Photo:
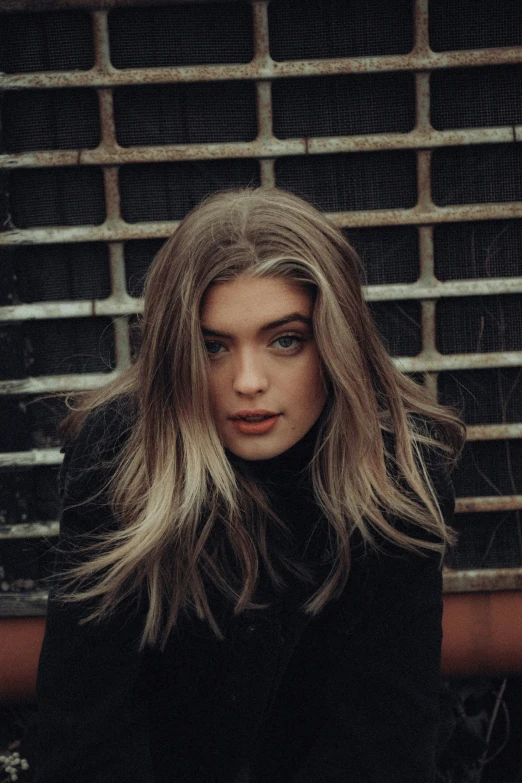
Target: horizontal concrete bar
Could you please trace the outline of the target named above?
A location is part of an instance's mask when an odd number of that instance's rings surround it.
[[[43,88],[86,87],[113,87],[126,85],[243,80],[275,79],[380,72],[413,71],[427,71],[451,68],[474,67],[520,63],[520,47],[501,47],[497,48],[441,52],[412,53],[404,55],[394,55],[277,62],[266,56],[245,64],[240,64],[134,68],[119,70],[107,63],[105,68],[98,66],[86,71],[55,71],[15,74],[5,74],[0,77],[0,90],[13,90]]]
[[[449,146],[474,145],[516,142],[515,128],[508,126],[495,128],[480,128],[444,131],[420,128],[407,133],[373,134],[354,136],[280,140],[276,138],[263,138],[252,142],[234,143],[121,147],[113,139],[94,149],[78,149],[0,154],[0,168],[24,168],[90,165],[120,165],[132,163],[154,163],[175,161],[244,158],[273,158],[314,154],[331,154],[349,152],[363,152],[400,149],[428,149]]]
[[[518,510],[522,509],[522,495],[511,495],[507,496],[462,497],[456,499],[456,513],[484,513],[489,512]]]
[[[36,378],[27,378],[4,381],[0,382],[0,395],[15,395],[38,394],[50,392],[65,392],[82,391],[101,387],[121,374],[114,371],[106,374],[100,373],[92,373],[50,376],[44,376]]]
[[[482,592],[487,591],[522,590],[522,568],[496,568],[494,569],[482,569],[461,571],[444,569],[443,574],[444,593]]]
[[[124,316],[143,312],[143,300],[120,294],[116,297],[111,297],[101,300],[77,301],[51,301],[0,307],[0,322],[15,322],[67,318],[80,318],[102,316]]]
[[[44,616],[46,613],[48,595],[47,591],[30,591],[17,593],[0,593],[0,617]]]
[[[333,223],[342,228],[370,227],[402,225],[421,225],[517,218],[522,218],[522,202],[506,202],[440,207],[433,205],[429,207],[419,206],[409,209],[365,210],[350,212],[334,212],[326,213]],[[176,229],[181,221],[154,221],[131,224],[115,219],[99,225],[63,227],[52,226],[43,228],[13,229],[0,233],[0,246],[5,246],[104,241],[109,242],[155,238],[168,238]]]
[[[8,466],[19,467],[30,467],[46,465],[59,465],[63,460],[63,455],[58,448],[53,449],[34,449],[27,451],[0,453],[0,468]]]
[[[393,361],[401,371],[409,373],[422,372],[433,372],[474,369],[487,369],[505,367],[522,366],[522,352],[506,352],[475,354],[461,354],[443,355],[436,352],[424,352],[415,357],[394,357]]]
[[[495,424],[475,425],[467,427],[467,441],[473,441],[498,440],[517,439],[522,438],[522,423],[508,423],[504,424]]]
[[[59,522],[53,521],[51,522],[41,522],[23,523],[8,525],[0,525],[0,540],[14,539],[58,537],[59,533]]]

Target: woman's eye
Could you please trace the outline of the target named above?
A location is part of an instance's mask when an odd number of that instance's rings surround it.
[[[209,342],[205,342],[205,346],[208,353],[212,355],[214,355],[219,352],[210,350],[210,346],[217,346],[218,350],[221,345],[220,343],[213,341]]]
[[[298,343],[300,343],[304,342],[304,340],[296,335],[283,335],[276,339],[275,342],[288,341],[298,341]],[[296,347],[298,346],[293,346],[288,344],[286,345],[282,345],[283,348],[288,349],[292,347]]]

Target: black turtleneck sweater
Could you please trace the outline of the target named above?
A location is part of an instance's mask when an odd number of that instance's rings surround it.
[[[283,551],[288,558],[304,563],[310,575],[310,579],[305,581],[285,570],[284,575],[286,586],[281,595],[288,600],[305,600],[327,575],[329,567],[322,564],[327,543],[327,523],[314,498],[310,465],[315,449],[321,419],[319,418],[304,436],[290,448],[275,457],[261,460],[246,460],[225,449],[227,457],[233,466],[251,477],[265,490],[274,509],[287,528],[287,535],[273,525],[269,526],[268,539],[272,551]]]
[[[51,594],[38,676],[39,734],[35,783],[247,783],[398,783],[431,783],[438,710],[442,600],[442,582],[438,558],[409,553],[387,544],[381,551],[365,550],[359,537],[353,535],[350,579],[342,594],[314,618],[300,608],[314,586],[289,577],[286,589],[274,593],[269,607],[228,616],[224,639],[219,641],[204,621],[187,617],[173,630],[165,650],[137,648],[144,620],[133,599],[125,602],[111,619],[98,624],[79,624],[82,613],[77,606],[61,603]],[[56,569],[64,568],[69,546],[116,523],[101,499],[79,506],[107,478],[102,457],[112,456],[123,438],[124,424],[113,411],[97,413],[87,421],[76,441],[66,448],[62,482],[61,549]],[[315,566],[325,550],[327,525],[316,505],[307,468],[312,455],[319,422],[291,449],[270,460],[247,461],[229,453],[228,458],[263,484],[291,532],[289,550]],[[453,505],[452,488],[440,465],[433,463],[432,473],[446,519],[450,522]]]

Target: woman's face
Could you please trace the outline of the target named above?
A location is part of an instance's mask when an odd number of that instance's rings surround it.
[[[267,459],[278,455],[291,447],[305,435],[319,417],[327,398],[327,391],[322,379],[320,362],[312,330],[313,299],[310,292],[296,283],[278,278],[248,279],[240,276],[233,281],[213,284],[205,293],[200,311],[201,325],[208,357],[208,373],[212,412],[223,445],[237,456],[249,460]],[[276,416],[258,424],[232,419],[256,411]],[[287,323],[277,325],[273,323],[284,319]]]

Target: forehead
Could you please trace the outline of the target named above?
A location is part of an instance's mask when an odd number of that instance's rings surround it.
[[[297,310],[308,316],[312,314],[313,304],[312,294],[308,289],[298,283],[281,278],[253,278],[239,277],[232,281],[215,283],[208,288],[203,298],[200,313],[201,319],[205,324],[212,319],[219,319],[221,327],[225,325],[222,321],[230,323],[258,322],[262,324]]]

